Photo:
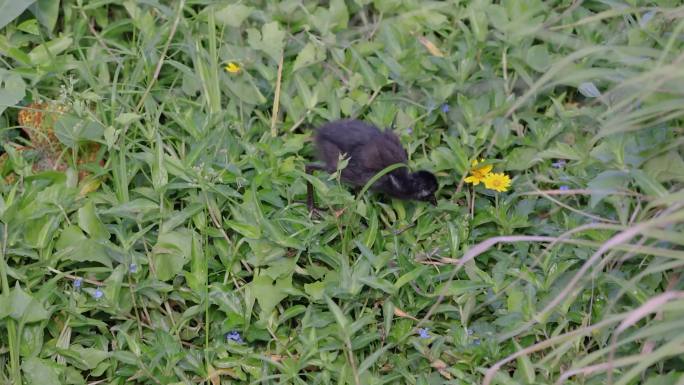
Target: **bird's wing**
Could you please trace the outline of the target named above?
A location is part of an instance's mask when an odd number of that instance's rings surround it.
[[[393,164],[407,162],[407,155],[398,138],[392,133],[388,131],[374,138],[363,146],[360,151],[360,161],[363,166],[368,169],[377,172]]]

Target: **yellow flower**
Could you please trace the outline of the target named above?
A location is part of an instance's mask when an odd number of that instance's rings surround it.
[[[239,65],[234,62],[228,62],[228,64],[224,67],[225,71],[226,71],[233,74],[240,72],[241,68]]]
[[[511,183],[509,176],[503,173],[490,173],[484,177],[483,181],[486,188],[500,192],[504,192],[507,191]]]
[[[472,168],[470,172],[472,174],[468,177],[464,179],[466,183],[470,183],[474,185],[477,185],[484,180],[491,171],[493,167],[492,165],[487,165],[476,168],[477,164],[484,161],[484,159],[479,160],[481,161],[474,160],[471,162]]]

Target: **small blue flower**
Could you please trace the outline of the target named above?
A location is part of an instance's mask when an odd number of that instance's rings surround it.
[[[581,83],[578,87],[578,91],[584,96],[588,98],[596,98],[602,95],[601,94],[601,93],[598,89],[593,82],[583,82],[585,83]]]
[[[83,281],[83,279],[79,277],[80,278],[76,278],[73,283],[74,288],[79,289],[81,288]]]
[[[655,16],[656,12],[652,10],[643,14],[643,15],[639,24],[642,29],[646,27],[646,26],[653,17]]]
[[[226,334],[225,337],[227,341],[231,341],[241,344],[244,342],[239,332],[234,330]]]
[[[481,344],[481,340],[476,338],[476,339],[473,340],[473,344],[475,345],[479,345]]]
[[[441,107],[441,111],[444,113],[448,113],[450,109],[450,106],[447,104],[443,104]]]
[[[413,129],[412,127],[408,127],[406,130],[406,132],[409,136],[410,135],[413,133]]]
[[[131,263],[129,266],[129,272],[134,274],[135,273],[136,273],[138,268],[136,263]]]
[[[552,163],[552,167],[559,169],[564,167],[566,163],[567,162],[563,159],[561,159],[557,161]]]
[[[104,295],[103,291],[99,288],[98,288],[94,291],[93,296],[96,299],[100,299]]]
[[[428,339],[431,337],[429,333],[429,329],[427,328],[419,328],[418,331],[419,337],[422,339]]]
[[[565,185],[561,185],[559,189],[562,191],[566,191],[569,190],[569,187]]]
[[[474,334],[474,331],[471,329],[465,329],[467,330],[467,334],[470,336]]]

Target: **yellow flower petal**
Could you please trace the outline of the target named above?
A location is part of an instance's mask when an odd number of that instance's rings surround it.
[[[239,72],[241,69],[241,67],[237,64],[233,62],[229,62],[224,68],[227,72],[232,73],[234,74]]]
[[[484,180],[483,179],[489,175],[493,167],[492,165],[485,165],[478,168],[477,165],[482,162],[484,162],[484,159],[479,160],[475,159],[471,161],[471,165],[470,176],[465,179],[465,183],[472,183],[473,185],[477,185]]]
[[[484,177],[483,182],[486,188],[489,189],[500,192],[504,192],[507,191],[511,183],[511,180],[509,176],[503,173],[491,173]]]

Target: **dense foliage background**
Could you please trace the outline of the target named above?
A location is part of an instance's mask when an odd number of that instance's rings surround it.
[[[0,220],[0,382],[9,384],[192,383],[231,384],[684,384],[684,285],[679,274],[684,263],[684,129],[684,6],[677,0],[580,1],[256,0],[239,2],[199,0],[0,0],[0,138],[2,142]],[[436,171],[440,184],[438,206],[391,200],[367,193],[357,197],[334,176],[304,174],[304,166],[312,158],[312,127],[342,117],[357,117],[394,130],[408,149],[412,167]],[[463,182],[475,158],[514,178],[509,191],[498,193]],[[306,179],[314,183],[323,216],[311,219],[304,203]]]

